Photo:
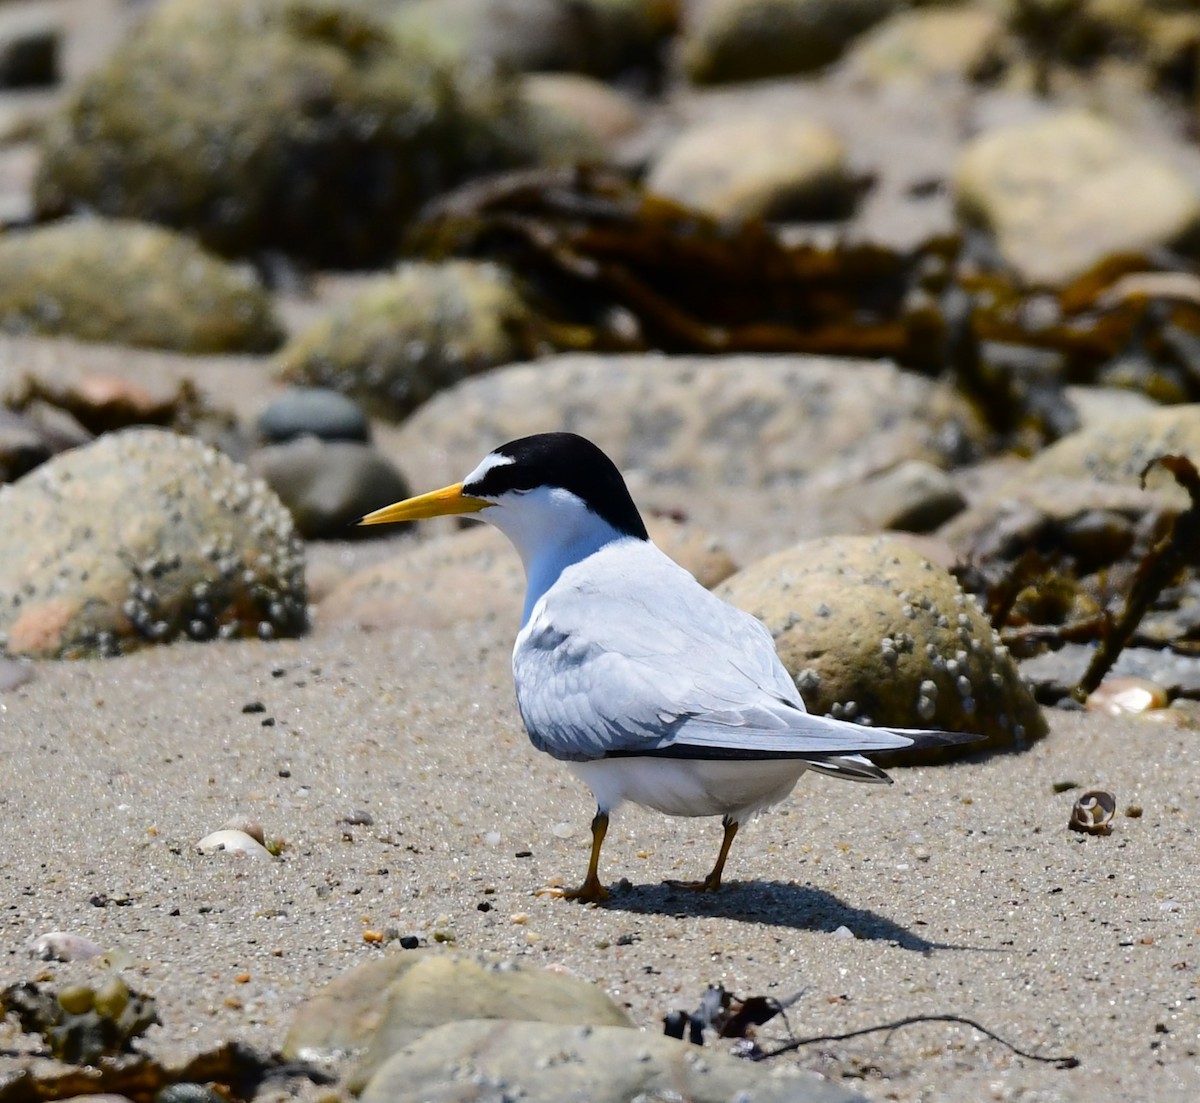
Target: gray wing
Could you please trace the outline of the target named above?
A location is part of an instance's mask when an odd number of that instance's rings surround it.
[[[519,708],[534,745],[560,759],[587,760],[614,754],[688,754],[716,757],[809,756],[816,758],[911,746],[913,737],[808,714],[792,681],[778,659],[769,631],[756,619],[713,596],[649,543],[631,557],[627,543],[623,555],[596,554],[565,571],[532,611],[514,649],[513,664]]]

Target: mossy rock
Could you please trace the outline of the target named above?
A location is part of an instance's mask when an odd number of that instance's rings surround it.
[[[239,256],[273,248],[329,266],[368,266],[394,257],[408,219],[425,200],[472,174],[521,162],[521,140],[509,112],[510,97],[498,86],[451,70],[411,44],[404,46],[362,9],[334,0],[164,0],[98,70],[89,75],[45,129],[35,190],[36,209],[45,218],[85,209],[188,228],[216,251]]]
[[[392,275],[382,278],[295,337],[280,353],[281,376],[289,382],[330,388],[355,397],[379,417],[404,418],[434,394],[475,373],[532,355],[536,351],[533,317],[510,275],[494,264],[465,261],[437,264],[417,262],[403,265]]]
[[[0,236],[0,328],[9,333],[72,337],[81,340],[174,350],[188,353],[265,352],[275,349],[283,338],[270,298],[248,269],[232,265],[206,252],[189,238],[155,226],[126,221],[85,218]]]

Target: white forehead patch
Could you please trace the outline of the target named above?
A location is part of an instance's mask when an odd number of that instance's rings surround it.
[[[512,464],[516,461],[512,457],[493,452],[484,458],[476,468],[463,481],[464,485],[473,485],[480,481],[488,472],[495,468]]]

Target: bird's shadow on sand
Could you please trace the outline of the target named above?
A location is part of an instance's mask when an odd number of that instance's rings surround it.
[[[995,949],[943,942],[928,938],[876,912],[849,904],[824,889],[777,881],[727,882],[717,893],[695,892],[665,884],[649,885],[632,885],[627,882],[614,886],[611,896],[600,906],[607,910],[647,915],[653,914],[683,917],[717,917],[802,930],[835,932],[844,926],[858,939],[893,943],[904,949],[927,954],[935,950],[991,950]]]

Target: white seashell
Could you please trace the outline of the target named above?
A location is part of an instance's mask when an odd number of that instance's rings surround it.
[[[59,961],[64,962],[90,959],[101,956],[105,952],[102,946],[83,936],[64,931],[52,931],[37,937],[29,942],[29,949],[32,955],[44,961]]]
[[[212,833],[206,836],[197,843],[198,850],[203,854],[210,854],[222,851],[257,858],[271,858],[270,852],[254,838],[242,830],[223,829]]]

